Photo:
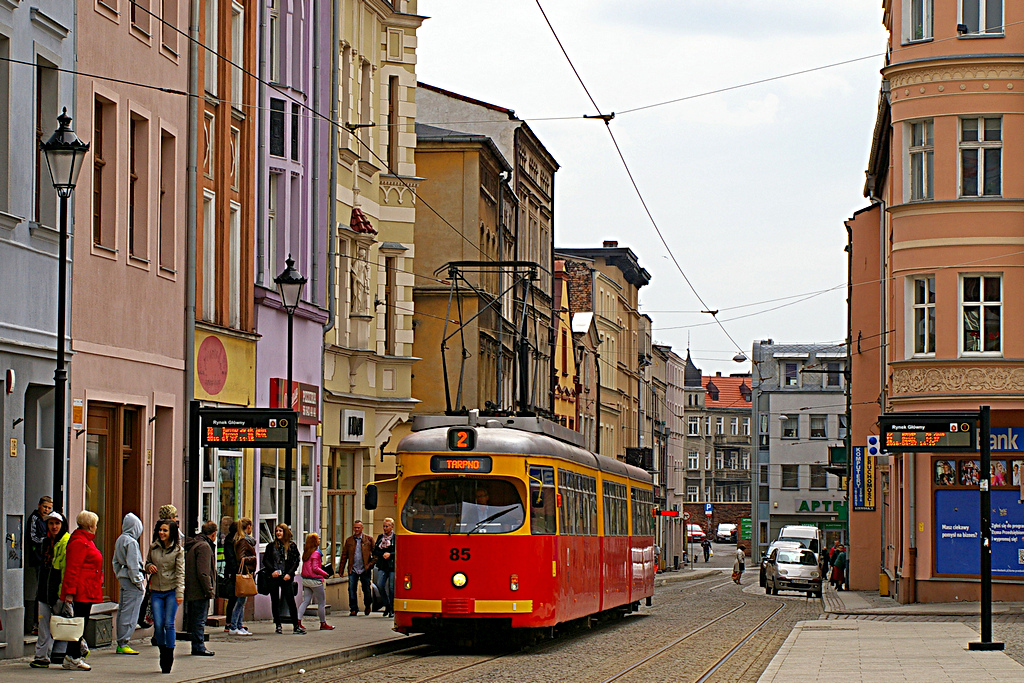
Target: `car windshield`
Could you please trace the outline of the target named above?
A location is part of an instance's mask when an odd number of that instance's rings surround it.
[[[777,562],[785,564],[794,564],[812,566],[818,565],[814,553],[808,550],[801,550],[779,549],[777,556]]]
[[[803,548],[808,548],[809,539],[805,538],[795,537],[781,537],[777,540],[782,541],[797,543]]]
[[[404,527],[413,533],[474,533],[491,534],[512,532],[522,527],[524,520],[524,509],[520,495],[515,486],[510,482],[498,479],[468,478],[464,479],[438,478],[418,482],[402,509],[402,522]]]

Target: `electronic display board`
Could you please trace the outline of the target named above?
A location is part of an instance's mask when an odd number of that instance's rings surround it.
[[[431,472],[440,473],[489,473],[492,469],[492,459],[487,456],[453,456],[435,455],[430,458],[430,466]]]
[[[882,415],[880,419],[882,449],[891,452],[972,452],[978,450],[978,413],[899,413]]]
[[[221,409],[201,408],[200,412],[200,438],[202,447],[245,448],[279,448],[296,447],[298,415],[295,411],[276,409]]]

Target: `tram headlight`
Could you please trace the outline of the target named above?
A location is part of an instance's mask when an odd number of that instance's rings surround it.
[[[467,577],[463,572],[458,572],[453,575],[451,580],[454,587],[458,589],[464,588],[468,581]]]
[[[411,574],[404,574],[404,590],[411,590],[411,586],[412,582],[411,578]]]
[[[518,591],[519,587],[519,578],[517,574],[512,574],[510,577],[510,589],[513,591]]]

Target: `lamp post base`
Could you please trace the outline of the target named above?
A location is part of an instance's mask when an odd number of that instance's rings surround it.
[[[968,649],[974,651],[1001,651],[1005,649],[1005,644],[1001,642],[989,642],[980,641],[976,642],[970,642],[968,645]]]

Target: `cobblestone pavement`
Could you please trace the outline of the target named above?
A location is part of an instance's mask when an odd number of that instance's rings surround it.
[[[798,620],[817,619],[822,613],[821,602],[794,595],[790,597],[772,597],[734,585],[726,572],[720,576],[671,583],[657,590],[654,606],[631,616],[586,630],[581,629],[521,651],[511,652],[480,650],[460,652],[437,652],[427,648],[393,654],[314,671],[284,680],[294,683],[321,683],[375,681],[417,682],[435,680],[456,683],[475,681],[549,681],[554,682],[619,680],[624,681],[696,681],[782,605],[782,609],[706,680],[716,682],[756,681]],[[664,652],[630,672],[623,670],[664,648]],[[756,588],[757,574],[749,571],[744,578]]]

